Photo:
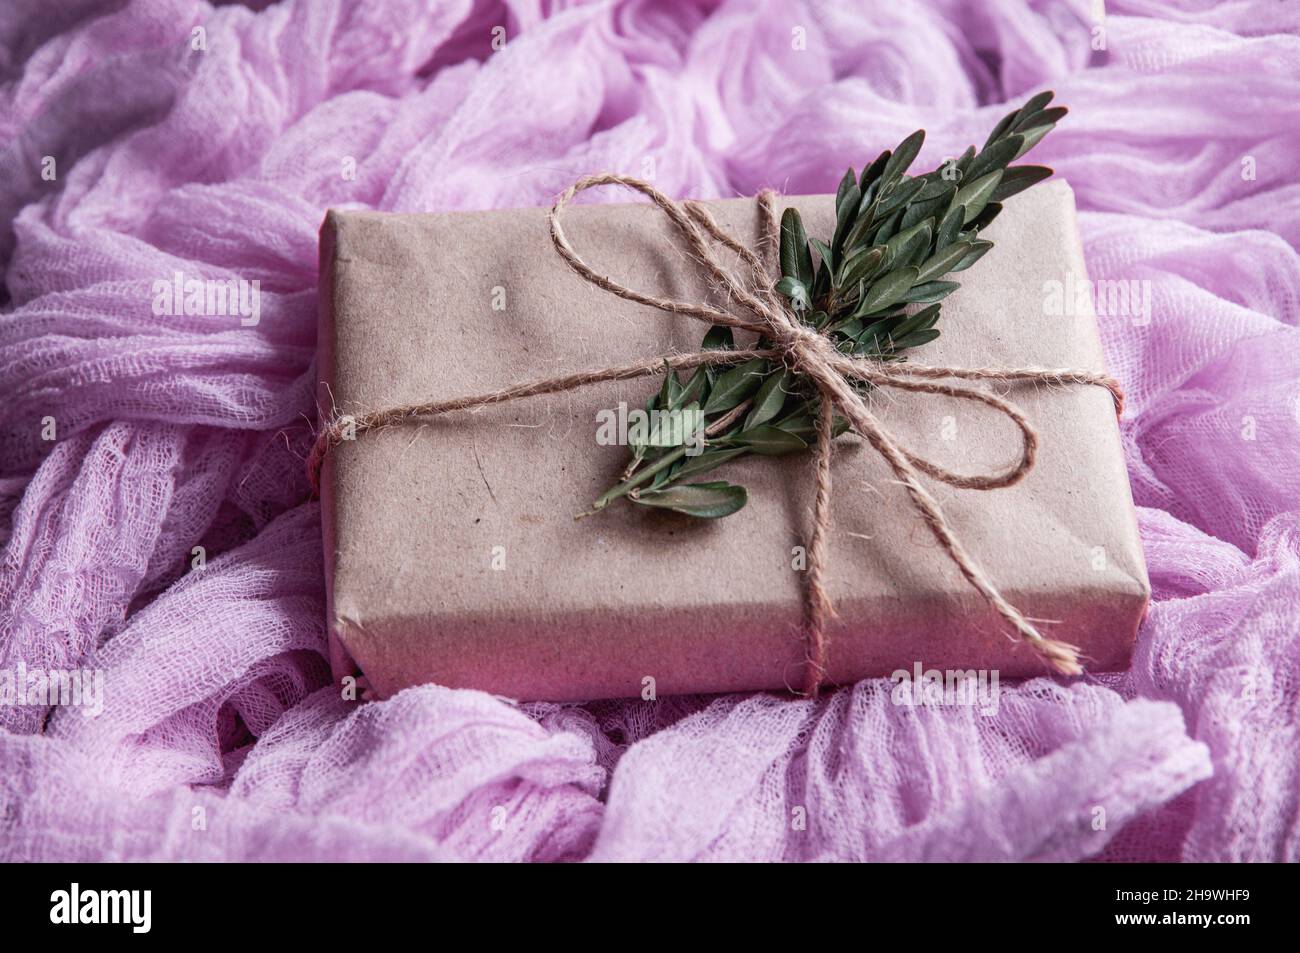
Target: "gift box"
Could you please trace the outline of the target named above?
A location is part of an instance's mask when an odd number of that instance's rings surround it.
[[[642,406],[660,381],[646,377],[566,391],[374,430],[340,441],[325,458],[320,485],[332,655],[336,676],[362,673],[380,698],[427,681],[536,701],[799,687],[806,664],[804,579],[814,484],[811,456],[746,457],[727,465],[727,478],[748,486],[748,506],[723,520],[700,520],[625,503],[575,521],[619,477],[627,452],[596,442],[601,411]],[[331,210],[321,230],[320,407],[341,415],[498,390],[515,382],[698,349],[705,324],[611,295],[575,274],[552,247],[545,208],[418,215]],[[1041,438],[1035,467],[1015,486],[978,492],[931,484],[950,526],[1005,596],[1050,637],[1078,645],[1089,671],[1125,668],[1150,594],[1111,394],[1099,386],[987,385],[1021,407]],[[826,628],[828,681],[842,683],[903,670],[998,671],[1003,678],[1047,673],[1043,660],[1012,632],[936,543],[887,464],[866,442],[851,434],[836,439],[825,582],[836,611]],[[921,363],[965,367],[1041,366],[1104,370],[1095,318],[1087,296],[1074,293],[1062,308],[1062,289],[1087,287],[1072,192],[1063,182],[1049,182],[1018,196],[982,235],[997,244],[944,303],[939,338],[916,353]],[[564,219],[569,240],[595,271],[655,297],[724,303],[657,207],[635,204],[573,206]],[[954,471],[995,472],[1019,457],[1021,435],[1005,418],[967,400],[879,389],[869,406],[902,445]],[[754,200],[704,203],[725,231],[755,244],[761,227]],[[810,235],[830,235],[836,222],[833,196],[780,198],[800,211]]]

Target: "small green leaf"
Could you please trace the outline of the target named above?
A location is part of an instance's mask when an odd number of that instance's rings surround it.
[[[866,315],[888,306],[899,300],[914,284],[920,270],[912,266],[897,268],[875,282],[855,310],[855,315]]]
[[[883,180],[878,180],[861,189],[861,197],[856,212],[858,218],[868,217],[868,211],[872,205],[883,184]]]
[[[744,429],[748,430],[775,418],[780,412],[786,400],[789,380],[789,371],[782,367],[778,372],[769,375],[755,395],[752,407],[745,421]]]
[[[1020,110],[1016,109],[1007,114],[998,122],[990,133],[984,144],[985,148],[1000,138],[1005,132],[1009,130],[1020,114]]]
[[[859,182],[861,189],[865,190],[871,185],[879,180],[886,165],[891,159],[892,154],[891,150],[884,150],[868,165],[864,167]]]
[[[780,231],[780,261],[782,274],[790,278],[794,278],[806,286],[812,285],[813,272],[807,237],[799,212],[794,207],[789,207],[783,212]]]
[[[906,229],[928,218],[934,217],[937,221],[949,208],[957,190],[956,185],[952,183],[941,183],[946,187],[936,196],[927,200],[918,199],[909,205],[905,212],[900,224],[902,229]]]
[[[841,185],[836,204],[836,226],[831,246],[834,254],[839,255],[846,237],[853,227],[856,221],[861,192],[857,185],[852,183],[852,169],[850,169]]]
[[[1050,109],[1044,109],[1024,116],[1017,120],[1012,131],[1017,132],[1030,128],[1048,124],[1056,124],[1068,114],[1068,109],[1064,107],[1055,107]]]
[[[832,271],[834,270],[834,256],[832,250],[823,242],[817,239],[810,239],[810,243],[817,251],[820,258],[822,268]]]
[[[1053,123],[1030,128],[1019,133],[1023,140],[1021,147],[1014,158],[1018,159],[1030,150],[1049,132],[1055,127]]]
[[[869,324],[857,337],[856,344],[860,346],[870,344],[877,339],[885,338],[902,315],[898,314],[891,314]]]
[[[809,414],[799,414],[780,421],[772,425],[779,429],[793,435],[805,438],[812,438],[815,434],[815,425],[814,418]]]
[[[863,280],[869,279],[875,274],[885,258],[885,252],[883,248],[876,247],[866,249],[856,254],[845,262],[835,283],[836,288],[851,288]]]
[[[932,281],[914,285],[897,303],[931,304],[945,298],[960,287],[959,282],[943,281]]]
[[[945,214],[939,226],[936,238],[936,247],[942,249],[956,240],[964,223],[964,208],[959,205],[955,205]]]
[[[675,410],[661,410],[654,418],[656,422],[645,442],[645,446],[665,448],[682,446],[703,428],[704,417],[697,403]]]
[[[704,414],[711,415],[729,410],[740,404],[762,385],[767,362],[760,358],[755,358],[737,367],[731,368],[719,376],[704,407]]]
[[[863,325],[861,320],[857,318],[851,317],[837,322],[828,329],[830,333],[838,333],[850,337],[854,337],[861,332]]]
[[[731,459],[749,452],[746,447],[737,447],[728,449],[708,450],[695,456],[687,456],[676,466],[671,470],[671,478],[675,480],[701,475],[712,470]]]
[[[705,335],[701,345],[702,350],[730,350],[735,349],[733,329],[725,325],[713,325]]]
[[[899,232],[886,243],[885,248],[887,252],[893,255],[893,259],[901,264],[911,264],[913,256],[929,247],[932,235],[933,220],[928,220],[912,227]]]
[[[990,201],[975,219],[974,221],[969,223],[970,230],[977,232],[987,227],[997,216],[1003,208],[1002,204]]]
[[[1018,124],[1021,120],[1042,110],[1053,100],[1054,93],[1051,89],[1032,96],[1016,113],[1014,123]]]
[[[1007,168],[1001,182],[991,197],[990,202],[1000,202],[1028,188],[1049,177],[1053,174],[1053,170],[1048,167],[1031,165],[1024,165]]]
[[[699,518],[720,518],[731,514],[742,508],[747,503],[747,494],[743,487],[721,481],[707,483],[689,484],[646,491],[633,497],[634,501],[642,505],[667,509]]]
[[[862,227],[870,224],[873,220],[864,217],[855,228],[848,242],[850,249],[855,249],[861,244],[883,244],[896,233],[906,210],[900,207],[883,221],[879,221],[868,227]]]
[[[811,292],[807,285],[797,279],[787,276],[780,279],[776,286],[777,291],[788,298],[795,310],[804,311],[809,309],[811,302]]]
[[[896,176],[904,173],[915,159],[921,149],[925,136],[924,130],[917,130],[902,141],[895,150],[885,166],[881,176],[882,180],[887,181]]]
[[[1002,170],[997,170],[974,180],[960,189],[956,196],[956,203],[965,209],[964,222],[969,223],[979,214],[990,200],[993,192],[999,184],[1003,174]]]
[[[937,339],[941,332],[935,328],[915,332],[903,338],[893,340],[893,347],[895,351],[916,347]]]
[[[822,242],[816,239],[809,239],[809,245],[818,251],[818,261],[815,267],[815,276],[811,291],[812,300],[820,300],[824,299],[831,286],[832,271],[834,254],[830,248]]]
[[[806,449],[808,445],[805,441],[790,432],[771,425],[763,425],[751,430],[745,430],[727,440],[746,446],[754,452],[765,455],[780,455]]]
[[[657,472],[649,485],[646,489],[651,490],[656,489],[670,482],[673,478],[673,474],[677,467],[675,464],[673,467],[662,469]]]
[[[703,403],[708,387],[708,378],[705,366],[699,366],[694,372],[684,387],[677,399],[678,407],[693,403]]]
[[[908,203],[925,187],[926,183],[922,177],[901,179],[891,191],[882,196],[875,214],[876,219],[879,220]]]
[[[977,239],[969,243],[970,249],[957,265],[949,271],[958,272],[969,268],[993,247],[994,242]]]
[[[975,157],[966,173],[968,178],[973,181],[986,174],[1005,168],[1018,154],[1023,142],[1021,137],[1013,135],[1001,140],[984,150]]]
[[[674,370],[665,366],[665,378],[658,395],[657,403],[659,407],[670,409],[674,407],[679,396],[683,389]]]
[[[937,320],[941,309],[941,305],[933,304],[928,307],[907,318],[891,331],[891,335],[896,338],[902,338],[914,332],[930,329]]]
[[[840,183],[837,190],[836,201],[837,216],[840,215],[851,192],[856,186],[856,182],[853,168],[849,168]],[[857,200],[855,199],[852,206],[856,208]]]
[[[917,201],[929,201],[940,197],[950,190],[955,190],[956,186],[954,182],[944,179],[938,175],[938,169],[922,176],[926,183],[917,197]]]
[[[976,155],[976,148],[972,145],[958,158],[956,163],[958,174],[958,180],[963,181],[967,178],[966,173],[971,163]]]
[[[922,284],[949,272],[965,255],[970,249],[969,244],[964,242],[955,242],[945,247],[922,264],[917,279],[917,284]]]

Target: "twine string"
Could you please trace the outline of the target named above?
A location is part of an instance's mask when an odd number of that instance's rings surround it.
[[[839,412],[889,466],[932,535],[969,584],[1053,670],[1070,676],[1082,673],[1078,646],[1044,637],[1030,621],[1002,595],[956,535],[935,498],[919,479],[921,474],[959,489],[990,490],[1017,484],[1034,468],[1040,438],[1019,407],[1002,397],[979,388],[955,384],[954,380],[1101,386],[1111,393],[1118,415],[1123,409],[1120,384],[1109,375],[1071,368],[961,368],[856,359],[837,351],[830,339],[799,321],[775,290],[772,275],[779,232],[774,193],[765,189],[757,198],[761,232],[758,254],[721,228],[702,204],[674,201],[644,181],[610,172],[581,178],[557,197],[548,217],[553,246],[570,268],[587,282],[615,296],[660,310],[759,334],[769,347],[691,352],[532,381],[478,395],[383,408],[351,417],[338,417],[320,430],[307,460],[308,479],[317,491],[324,458],[341,440],[366,431],[430,419],[443,414],[614,381],[628,380],[706,365],[734,364],[755,358],[780,361],[817,387],[820,397],[813,457],[816,490],[806,572],[806,656],[804,693],[815,696],[827,678],[829,649],[826,627],[835,610],[825,587],[832,482],[831,462],[834,415]],[[736,307],[728,311],[706,302],[674,301],[637,292],[592,269],[571,246],[561,223],[564,210],[582,190],[617,184],[645,195],[672,223],[690,257]],[[1014,423],[1021,434],[1021,458],[1001,473],[961,475],[901,447],[850,382],[855,380],[884,388],[938,395],[985,404]],[[734,254],[743,266],[739,273],[715,254],[719,245]]]

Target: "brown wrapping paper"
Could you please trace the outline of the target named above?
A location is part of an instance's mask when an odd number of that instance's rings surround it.
[[[618,477],[627,450],[596,444],[598,410],[641,406],[660,381],[649,377],[456,414],[426,424],[365,433],[338,446],[325,461],[321,493],[335,674],[362,671],[381,698],[412,684],[434,682],[521,698],[550,700],[797,687],[803,682],[802,581],[795,547],[806,544],[813,494],[811,454],[734,461],[704,478],[745,484],[750,504],[732,517],[706,522],[621,503],[591,518],[572,519]],[[343,413],[480,393],[520,381],[697,348],[706,325],[616,298],[582,281],[550,245],[545,209],[433,215],[330,211],[322,229],[320,405]],[[1080,645],[1091,671],[1125,668],[1150,592],[1111,397],[1097,386],[999,388],[1024,409],[1042,438],[1037,467],[1020,485],[992,491],[956,490],[930,482],[952,526],[995,584],[1050,637]],[[828,584],[838,615],[830,626],[829,678],[840,683],[914,667],[998,670],[1002,677],[1043,674],[1044,664],[1017,641],[936,545],[886,464],[851,434],[836,441]],[[1085,278],[1071,190],[1054,181],[1015,197],[986,233],[998,246],[961,277],[963,287],[945,301],[938,340],[913,353],[920,363],[968,366],[1046,366],[1104,370],[1095,319],[1088,308],[1046,314],[1046,283]],[[646,204],[570,208],[565,226],[575,247],[597,271],[656,296],[717,302],[658,211]],[[875,392],[872,406],[907,448],[962,471],[1000,471],[1020,453],[1013,424],[980,405],[931,395]],[[759,220],[753,200],[709,202],[723,228],[756,239]],[[818,195],[783,199],[801,210],[811,236],[832,233],[833,199]]]

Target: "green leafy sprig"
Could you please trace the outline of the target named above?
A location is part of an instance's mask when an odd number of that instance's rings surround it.
[[[1050,106],[1052,91],[1035,96],[997,123],[981,150],[972,146],[960,157],[924,175],[906,175],[925,138],[920,129],[865,167],[859,176],[850,168],[837,188],[835,234],[827,241],[807,238],[798,210],[787,208],[782,217],[780,233],[781,277],[774,286],[802,321],[824,334],[846,355],[883,361],[905,360],[906,352],[937,339],[941,301],[960,286],[946,277],[971,267],[994,246],[978,234],[1000,214],[1003,201],[1052,175],[1050,167],[1011,164],[1039,142],[1068,111]],[[807,450],[814,440],[819,393],[778,362],[756,358],[737,365],[699,366],[684,384],[670,368],[659,391],[646,402],[647,411],[679,411],[704,422],[704,448],[677,431],[667,439],[653,428],[630,447],[631,458],[619,481],[594,502],[595,511],[622,497],[644,506],[662,508],[701,518],[725,517],[745,506],[746,489],[723,481],[686,482],[747,454],[780,455]],[[735,349],[732,329],[714,325],[703,338],[702,349]],[[846,420],[834,418],[835,437],[849,429]]]

